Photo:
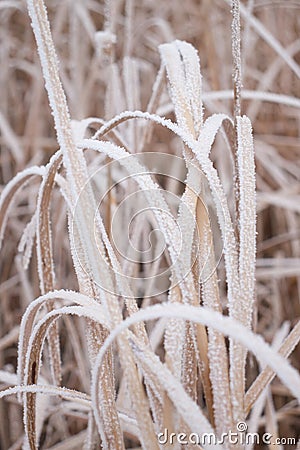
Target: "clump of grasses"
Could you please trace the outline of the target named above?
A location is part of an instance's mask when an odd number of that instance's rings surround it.
[[[15,427],[0,428],[1,444],[4,448],[94,449],[180,448],[180,443],[163,445],[157,437],[163,432],[188,435],[210,433],[219,438],[225,433],[239,431],[238,424],[246,422],[251,433],[264,427],[274,438],[296,432],[290,415],[299,415],[300,375],[288,359],[300,340],[300,329],[294,291],[299,287],[299,258],[297,166],[271,142],[257,141],[255,154],[251,120],[259,126],[259,102],[279,102],[286,108],[300,108],[293,92],[283,94],[265,93],[285,62],[294,77],[300,74],[294,55],[299,49],[295,40],[286,50],[253,13],[255,3],[249,0],[247,8],[237,0],[223,2],[232,6],[232,91],[220,85],[214,58],[206,57],[214,91],[207,92],[208,78],[202,79],[198,53],[194,45],[174,38],[166,17],[145,20],[149,31],[145,43],[145,54],[153,52],[155,61],[144,63],[135,47],[138,33],[137,21],[147,9],[143,2],[74,3],[74,10],[65,2],[59,3],[57,16],[50,8],[53,36],[43,0],[26,1],[38,51],[59,149],[53,150],[53,129],[46,143],[39,138],[50,118],[41,110],[43,82],[34,63],[15,58],[16,83],[26,83],[29,75],[35,80],[37,99],[28,98],[33,105],[22,132],[0,110],[0,124],[5,148],[10,150],[17,174],[9,181],[4,171],[9,153],[4,150],[2,160],[4,186],[0,200],[0,236],[9,267],[3,271],[8,281],[2,280],[4,333],[0,341],[5,367],[0,372],[2,407],[19,417]],[[257,89],[242,90],[242,66],[251,58],[246,44],[241,53],[241,43],[250,41],[250,26],[277,54]],[[207,1],[200,7],[192,0],[187,3],[193,18],[200,12],[212,22]],[[1,5],[8,15],[22,16],[23,2],[8,2]],[[252,443],[232,443],[227,437],[213,448],[253,448]],[[278,218],[279,234],[267,236],[268,214]],[[21,235],[16,258],[12,244],[4,239],[8,231]],[[208,24],[206,43],[215,56],[218,50]],[[275,245],[284,250],[289,242],[290,257],[283,258],[281,253],[267,254]],[[291,297],[289,314],[283,314],[284,293]],[[288,231],[284,232],[279,208],[285,208]],[[17,362],[6,351],[18,342]],[[220,101],[233,97],[233,114]],[[164,38],[159,43],[150,29],[155,25]],[[278,312],[280,319],[273,330],[269,316]],[[60,49],[62,65],[60,71],[53,38]],[[26,153],[20,151],[20,137],[23,132]],[[58,36],[70,36],[67,49]],[[243,36],[239,16],[247,18]],[[17,321],[11,312],[15,303],[19,311]],[[204,443],[187,447],[210,448],[210,443]],[[9,73],[4,71],[3,82],[9,83]],[[120,47],[120,28],[124,37],[124,47]],[[143,77],[153,80],[151,91]],[[94,108],[101,118],[88,115]],[[10,111],[3,99],[1,109]],[[286,271],[281,275],[280,257]],[[174,3],[170,11],[180,14]],[[175,14],[172,25],[179,30]],[[2,46],[8,60],[9,47]],[[252,101],[245,107],[244,98]],[[270,384],[276,375],[279,381]]]

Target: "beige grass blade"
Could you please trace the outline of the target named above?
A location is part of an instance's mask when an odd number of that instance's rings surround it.
[[[255,273],[256,243],[256,221],[255,182],[254,149],[252,135],[252,129],[250,121],[245,115],[243,118],[237,116],[237,138],[238,142],[237,157],[239,188],[239,232],[240,236],[239,243],[239,277],[240,289],[239,296],[230,307],[230,316],[241,322],[246,327],[251,328],[254,297]],[[245,366],[246,364],[246,350],[232,341],[230,349],[230,373],[232,396],[232,402],[235,422],[244,419]]]
[[[210,384],[212,389],[213,403],[209,406],[213,408],[215,425],[218,435],[222,435],[227,430],[233,428],[230,396],[229,379],[229,367],[227,351],[223,335],[214,329],[208,328],[208,365]],[[197,223],[201,223],[201,227],[199,227],[199,252],[200,266],[203,270],[201,275],[200,282],[202,291],[203,305],[206,307],[222,313],[222,309],[220,301],[219,294],[213,243],[210,221],[207,210],[201,201],[198,200],[197,207]]]
[[[170,85],[170,90],[171,98],[173,102],[178,125],[186,132],[191,134],[193,137],[198,138],[203,118],[201,91],[202,86],[201,79],[199,58],[196,51],[192,45],[178,40],[170,44],[164,44],[159,47],[163,63],[165,64]]]
[[[2,243],[3,237],[8,218],[9,212],[12,207],[15,197],[18,191],[34,176],[43,176],[45,169],[44,167],[39,167],[35,166],[18,173],[6,186],[3,190],[1,194],[0,201],[0,246]]]
[[[38,269],[40,280],[41,295],[54,290],[54,264],[52,252],[52,247],[50,209],[51,196],[55,180],[55,176],[62,162],[62,154],[55,154],[46,169],[46,173],[43,178],[38,197],[37,208],[37,229],[36,233],[37,241],[37,247]],[[49,330],[48,340],[52,372],[52,376],[55,383],[59,385],[61,381],[61,362],[58,330],[56,322]],[[53,305],[47,304],[48,311],[53,310]]]
[[[272,381],[275,376],[275,372],[270,367],[266,367],[260,374],[253,383],[248,390],[245,396],[245,414],[247,415],[250,411],[253,405],[257,399],[261,394],[265,388]],[[300,321],[298,321],[277,352],[281,355],[286,358],[290,355],[296,346],[299,342],[300,338]]]

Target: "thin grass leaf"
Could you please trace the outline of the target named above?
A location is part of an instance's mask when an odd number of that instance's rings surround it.
[[[53,190],[55,180],[55,176],[62,162],[62,156],[59,151],[53,156],[48,165],[40,187],[37,204],[36,214],[37,214],[37,225],[36,230],[37,246],[38,271],[40,279],[40,289],[42,295],[46,293],[54,290],[55,279],[51,231],[50,208],[51,195]],[[61,362],[59,338],[57,324],[50,328],[48,338],[52,375],[54,383],[59,385],[61,381]],[[48,302],[47,307],[49,312],[53,309],[53,305]]]
[[[36,235],[36,231],[37,213],[35,213],[30,220],[25,228],[18,246],[18,251],[22,253],[23,253],[22,262],[24,269],[27,270],[29,265],[32,254],[32,252]]]
[[[9,145],[12,153],[17,164],[20,166],[24,163],[24,152],[23,152],[18,138],[13,131],[2,112],[0,110],[0,127],[1,133],[4,137],[6,141]]]
[[[256,400],[261,394],[265,388],[272,381],[275,376],[275,372],[270,367],[266,367],[260,374],[250,387],[247,392],[245,396],[245,413],[248,414]],[[286,358],[290,355],[298,343],[300,339],[300,322],[299,320],[288,336],[280,347],[278,351],[279,354]]]
[[[174,105],[177,122],[179,126],[187,133],[191,133],[196,139],[199,135],[203,117],[201,92],[202,88],[199,59],[196,51],[193,46],[185,42],[178,40],[171,44],[164,44],[159,47],[162,60],[166,67],[168,78],[170,83],[171,97]]]
[[[232,23],[231,27],[232,35],[231,39],[232,45],[233,69],[233,79],[234,89],[233,87],[234,95],[234,118],[236,124],[237,117],[241,115],[241,91],[242,85],[241,62],[241,47],[240,24],[240,0],[231,0],[232,14]]]
[[[31,177],[36,176],[42,176],[45,170],[44,167],[39,167],[35,166],[18,173],[10,182],[6,185],[1,194],[0,201],[0,246],[2,243],[3,237],[8,218],[9,212],[12,208],[14,199],[18,191],[29,181]]]
[[[239,321],[245,326],[250,328],[252,319],[254,296],[255,272],[256,244],[256,215],[255,192],[255,177],[254,154],[251,123],[248,118],[244,116],[243,118],[237,116],[237,136],[238,144],[237,155],[239,190],[240,199],[238,203],[239,211],[239,274],[240,292],[235,302],[230,305],[230,316]],[[235,422],[244,419],[244,401],[245,381],[246,349],[231,341],[230,348],[230,374],[233,410]]]
[[[229,365],[227,351],[223,335],[213,329],[208,328],[207,366],[202,369],[208,371],[209,381],[205,380],[204,387],[209,409],[213,409],[213,422],[215,424],[218,435],[222,435],[228,429],[232,429],[232,414],[230,397],[229,378]],[[199,231],[199,253],[200,267],[203,268],[200,277],[201,290],[203,301],[203,306],[218,312],[222,314],[222,308],[219,294],[212,234],[210,221],[207,210],[204,206],[202,202],[198,200],[196,213],[199,224],[200,220],[202,225]],[[212,389],[211,395],[208,389]],[[209,402],[210,394],[212,397]]]
[[[61,397],[84,406],[90,407],[90,399],[88,395],[77,391],[65,388],[55,386],[47,385],[42,385],[40,384],[36,385],[32,384],[27,386],[16,386],[0,391],[0,398],[11,395],[26,393],[37,393],[55,396],[61,396]]]
[[[240,4],[240,12],[244,19],[248,21],[251,26],[258,34],[263,39],[280,55],[295,74],[300,79],[300,68],[293,58],[291,58],[284,48],[279,42],[264,26],[257,18],[250,14],[246,7],[242,4]],[[230,4],[231,0],[225,0],[226,4]]]

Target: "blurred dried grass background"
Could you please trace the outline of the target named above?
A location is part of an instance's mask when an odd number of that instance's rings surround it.
[[[220,0],[112,1],[110,15],[106,11],[109,2],[90,0],[48,0],[47,5],[54,41],[59,58],[61,79],[66,93],[72,119],[80,120],[86,117],[100,117],[107,120],[124,110],[146,110],[160,64],[158,45],[178,39],[187,40],[199,51],[203,79],[204,116],[222,112],[232,115],[232,100],[227,90],[232,90],[231,19],[229,2]],[[291,329],[300,317],[300,97],[300,3],[296,1],[247,0],[242,2],[242,69],[244,96],[241,111],[251,119],[254,132],[257,176],[257,258],[254,330],[272,343],[279,333],[286,334],[283,325],[287,320]],[[47,163],[58,147],[38,56],[25,2],[16,0],[1,0],[0,5],[0,159],[0,178],[1,190],[21,169]],[[28,269],[24,270],[18,246],[23,230],[35,211],[39,180],[29,182],[19,194],[10,215],[1,252],[0,293],[0,382],[3,388],[13,384],[13,375],[16,371],[18,331],[22,315],[30,302],[40,295],[35,249]],[[82,321],[65,319],[60,331],[62,355],[62,385],[89,392],[89,365]],[[64,421],[53,402],[48,408],[41,436],[41,448],[57,450],[82,448],[88,416],[86,412],[64,408]],[[66,207],[58,191],[54,188],[51,213],[57,289],[78,289],[71,258],[67,232]],[[300,407],[276,378],[271,387],[273,398],[269,400],[259,423],[262,428],[273,421],[278,422],[278,435],[298,438]],[[0,449],[16,450],[22,446],[22,409],[13,396],[0,401]],[[144,151],[180,154],[180,142],[164,129],[154,125],[154,132]],[[217,137],[212,156],[228,194],[233,186],[229,155],[222,140]],[[165,86],[157,112],[176,120]],[[247,387],[254,380],[258,372],[257,362],[250,355],[247,365]],[[106,28],[116,35],[116,45],[95,32]],[[299,345],[290,358],[292,365],[300,370]],[[225,284],[222,280],[221,293],[224,301],[226,294]],[[138,151],[139,143],[136,138],[130,145]],[[112,57],[116,63],[112,71],[110,64]],[[126,67],[126,58],[131,58],[132,63]],[[265,93],[278,94],[269,97]],[[44,363],[47,374],[47,358]]]

